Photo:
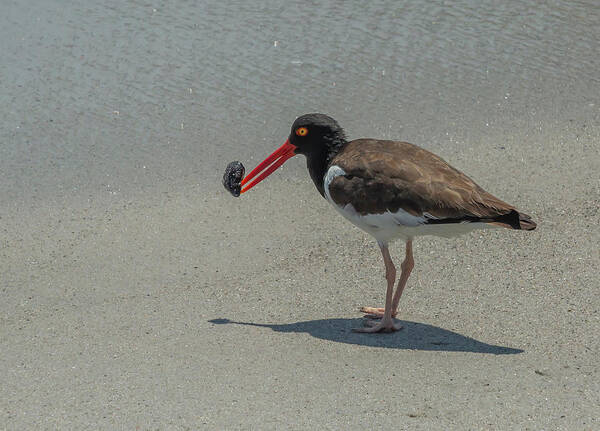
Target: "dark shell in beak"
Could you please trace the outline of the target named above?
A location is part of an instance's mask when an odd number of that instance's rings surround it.
[[[222,182],[225,188],[235,197],[239,197],[241,192],[241,182],[244,177],[245,169],[242,163],[238,161],[233,161],[227,165],[223,178]]]

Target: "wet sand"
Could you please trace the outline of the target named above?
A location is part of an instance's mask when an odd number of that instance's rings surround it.
[[[502,25],[519,21],[512,11],[497,9],[488,21],[479,18],[476,6],[463,6],[475,15],[450,28],[456,9],[410,10],[391,19],[376,9],[345,17],[349,30],[332,18],[298,8],[243,9],[235,19],[216,5],[199,9],[138,7],[122,10],[105,3],[84,9],[43,2],[36,6],[11,5],[0,34],[7,41],[1,122],[0,243],[0,368],[3,378],[0,400],[0,428],[11,429],[581,429],[600,428],[599,313],[600,106],[598,84],[597,10],[592,7],[537,9],[526,27]],[[373,240],[337,215],[316,191],[299,156],[243,197],[235,200],[223,190],[219,180],[226,163],[237,158],[250,168],[283,142],[296,115],[319,110],[336,117],[352,138],[367,136],[404,139],[436,152],[494,194],[530,214],[539,225],[535,232],[488,230],[453,239],[421,238],[415,242],[415,268],[400,304],[404,330],[390,335],[354,334],[351,328],[361,325],[359,307],[382,305],[385,289],[383,263]],[[295,36],[316,37],[328,25],[332,42],[310,54]],[[400,29],[384,40],[378,22],[389,30],[411,19],[417,36]],[[305,33],[295,21],[299,16],[311,23]],[[402,259],[403,245],[391,247],[397,262]],[[405,52],[406,64],[397,63],[393,53]],[[223,39],[207,40],[204,27]],[[254,39],[232,25],[239,20]],[[569,25],[575,18],[584,28]],[[555,23],[551,32],[542,23]]]

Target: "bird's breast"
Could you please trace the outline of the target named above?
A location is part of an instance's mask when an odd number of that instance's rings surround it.
[[[336,165],[332,165],[326,172],[323,183],[324,187],[325,197],[330,204],[342,215],[358,227],[375,237],[378,241],[386,243],[401,238],[405,240],[412,238],[411,230],[422,225],[426,219],[424,216],[415,216],[401,209],[395,212],[382,208],[380,212],[369,214],[361,214],[356,211],[355,207],[351,202],[341,206],[333,200],[330,193],[329,187],[331,183],[336,177],[346,175],[344,169]]]

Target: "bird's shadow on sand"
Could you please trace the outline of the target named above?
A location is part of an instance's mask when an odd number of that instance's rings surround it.
[[[520,354],[524,350],[508,347],[488,344],[446,329],[422,323],[402,320],[403,330],[390,334],[364,334],[352,332],[352,328],[361,326],[362,319],[347,319],[339,318],[315,320],[285,324],[266,324],[247,322],[238,322],[223,318],[210,320],[209,322],[215,324],[227,324],[244,325],[268,328],[278,332],[308,333],[314,337],[331,341],[373,347],[430,351],[465,352],[495,354]]]

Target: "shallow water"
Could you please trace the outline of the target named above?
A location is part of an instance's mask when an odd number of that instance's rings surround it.
[[[570,121],[597,122],[600,105],[600,6],[594,1],[514,2],[472,1],[450,2],[335,2],[313,3],[265,2],[258,6],[240,2],[205,2],[200,6],[178,1],[156,6],[145,2],[98,1],[88,5],[43,0],[5,4],[0,22],[1,53],[0,74],[0,168],[1,176],[0,199],[16,204],[50,201],[131,199],[137,192],[195,184],[217,188],[222,167],[233,158],[243,160],[248,167],[283,142],[296,115],[317,110],[335,116],[352,137],[369,136],[403,139],[443,152],[445,140],[461,141],[465,151],[481,150],[474,144],[518,130],[564,128]],[[305,175],[302,162],[294,162],[285,167],[289,175]]]

